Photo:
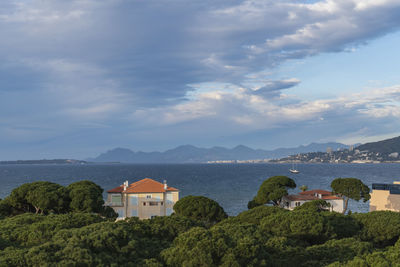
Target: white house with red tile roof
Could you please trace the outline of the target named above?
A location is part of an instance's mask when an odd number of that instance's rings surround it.
[[[179,199],[179,190],[173,187],[168,186],[166,182],[161,183],[149,178],[146,178],[139,181],[129,184],[128,181],[117,187],[107,191],[108,195],[107,198],[106,205],[112,207],[118,214],[118,219],[123,219],[129,217],[138,217],[141,219],[148,219],[157,216],[164,216],[172,214],[174,205]]]
[[[329,210],[342,213],[344,209],[344,199],[336,195],[329,191],[318,189],[314,189],[316,190],[312,190],[301,192],[296,195],[288,195],[283,197],[281,203],[281,207],[292,210],[296,207],[300,206],[306,202],[319,199],[328,202],[331,206]]]

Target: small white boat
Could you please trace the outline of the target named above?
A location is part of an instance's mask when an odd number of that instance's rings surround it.
[[[295,168],[294,163],[292,163],[292,168],[288,170],[292,173],[295,174],[301,173],[299,172],[301,171],[297,170],[297,163]]]

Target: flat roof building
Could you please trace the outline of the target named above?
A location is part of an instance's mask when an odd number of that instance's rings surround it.
[[[400,182],[396,181],[392,184],[376,183],[372,184],[372,189],[370,201],[370,211],[388,210],[391,211],[400,211]]]

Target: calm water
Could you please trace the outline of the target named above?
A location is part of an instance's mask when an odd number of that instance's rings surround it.
[[[126,180],[130,183],[146,177],[152,178],[161,182],[166,179],[169,185],[181,189],[181,196],[190,195],[203,195],[218,201],[230,215],[235,215],[242,211],[247,209],[247,203],[256,193],[262,181],[271,176],[278,175],[286,175],[294,179],[298,186],[306,185],[311,189],[330,189],[330,184],[333,179],[339,177],[353,177],[361,179],[364,183],[371,187],[371,183],[391,183],[395,180],[400,180],[400,164],[299,164],[298,169],[302,172],[296,175],[289,173],[290,164],[226,164],[210,165],[206,164],[156,165],[151,164],[145,165],[124,164],[106,165],[96,164],[92,165],[0,165],[0,198],[6,197],[12,189],[24,183],[41,180],[50,181],[65,185],[84,179],[92,180],[106,190],[116,187]],[[350,202],[350,209],[354,212],[368,212],[368,202]],[[297,192],[300,190],[296,189],[291,192]]]

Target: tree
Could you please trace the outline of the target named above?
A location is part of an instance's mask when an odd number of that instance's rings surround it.
[[[300,190],[303,192],[308,190],[308,186],[304,185],[302,185],[301,187],[300,185]]]
[[[114,219],[113,220],[117,219],[118,215],[115,211],[114,209],[109,206],[104,206],[101,212],[100,211],[100,215],[110,219]]]
[[[273,176],[264,181],[261,185],[255,198],[249,202],[253,202],[252,205],[248,204],[248,207],[255,207],[255,204],[262,205],[271,202],[276,206],[279,205],[282,197],[288,195],[287,188],[295,188],[296,186],[295,182],[291,178],[284,176]]]
[[[329,238],[329,234],[326,230],[326,222],[324,218],[320,213],[305,211],[297,211],[299,212],[276,213],[261,220],[261,228],[267,233],[277,236],[282,236],[286,237],[300,240],[308,242],[312,244],[317,243],[321,243],[325,241]]]
[[[0,216],[9,216],[12,212],[12,206],[10,204],[8,199],[7,198],[3,200],[0,199]]]
[[[234,218],[241,223],[249,223],[259,225],[261,220],[266,217],[273,215],[277,213],[284,213],[289,212],[288,210],[280,208],[281,207],[271,206],[260,206],[243,212],[239,214]]]
[[[51,211],[59,213],[67,211],[69,203],[69,200],[66,188],[62,186],[55,183],[40,181],[24,184],[13,190],[8,198],[7,198],[11,206],[18,210],[25,212],[31,212],[42,213]]]
[[[67,187],[71,201],[69,206],[72,211],[85,212],[90,212],[99,213],[103,211],[104,200],[102,195],[103,191],[101,187],[94,183],[90,181],[85,180],[83,181],[79,181],[71,184]]]
[[[357,256],[362,256],[366,254],[371,252],[373,248],[372,244],[368,242],[362,242],[355,238],[344,238],[339,240],[330,240],[323,244],[311,246],[306,248],[307,262],[305,262],[303,266],[326,266],[335,261],[337,261],[343,265],[343,262],[350,260]]]
[[[333,212],[319,212],[308,210],[296,210],[298,211],[283,212],[279,212],[263,218],[260,225],[265,232],[280,237],[282,236],[307,242],[310,244],[319,244],[331,239],[336,238],[338,239],[353,236],[359,232],[359,225],[355,219],[349,216]]]
[[[361,199],[365,202],[370,199],[370,191],[369,187],[364,184],[361,180],[354,178],[337,178],[331,182],[331,188],[333,189],[333,193],[340,196],[344,198],[345,202],[345,206],[343,211],[343,215],[347,211],[349,198],[358,201]]]
[[[265,236],[260,233],[258,227],[251,225],[231,225],[215,226],[210,229],[195,227],[177,237],[174,241],[172,246],[162,252],[161,255],[167,266],[246,266],[267,266],[267,261],[271,266],[270,256],[265,250],[263,244],[267,241]]]
[[[62,213],[67,211],[69,202],[68,193],[65,187],[55,183],[49,182],[36,182],[34,189],[28,191],[26,197],[27,202],[35,208],[35,212],[37,213],[41,212],[43,215],[43,213],[52,211],[56,213]]]
[[[39,184],[39,182],[34,182],[32,183],[26,183],[12,190],[11,194],[8,198],[10,204],[16,209],[20,211],[26,212],[30,212],[34,211],[34,210],[33,206],[29,203],[26,197],[29,191],[35,189]]]
[[[362,226],[361,230],[359,234],[360,239],[366,241],[372,241],[376,247],[384,247],[394,245],[400,236],[400,213],[391,211],[373,211],[373,212],[354,214],[351,217],[355,218]]]
[[[190,195],[183,198],[176,202],[173,208],[176,214],[188,217],[197,220],[213,224],[222,220],[226,218],[227,215],[222,207],[215,201],[206,197],[202,196],[194,196]]]
[[[320,199],[315,200],[309,201],[299,206],[294,209],[296,211],[301,210],[305,210],[318,212],[325,211],[329,211],[330,205],[331,207],[330,203],[326,202],[327,201]]]

